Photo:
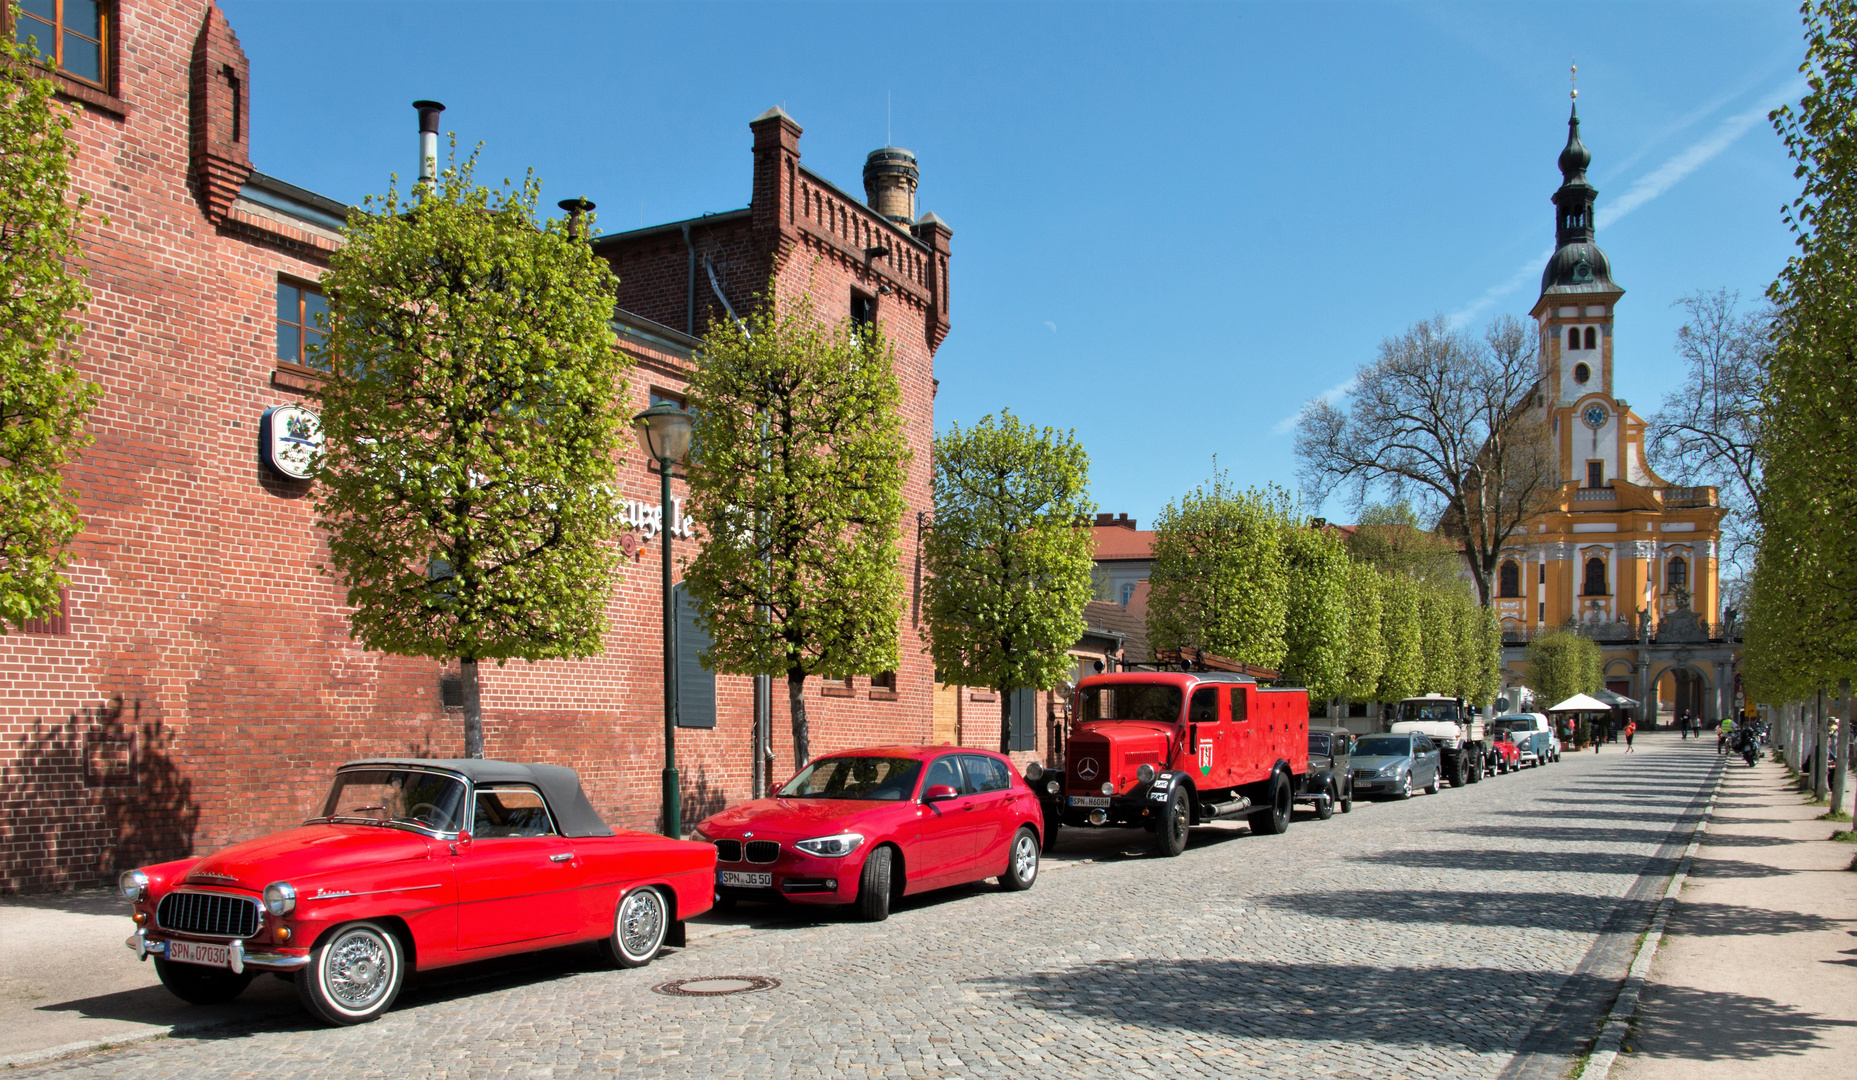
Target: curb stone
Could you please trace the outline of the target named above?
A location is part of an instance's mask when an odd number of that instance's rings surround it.
[[[1678,900],[1679,895],[1701,844],[1727,772],[1725,767],[1718,772],[1714,787],[1682,857],[1669,883],[1631,964],[1624,985],[1605,1018],[1580,1080],[1608,1080],[1622,1043],[1636,1023],[1642,991],[1668,919]]]

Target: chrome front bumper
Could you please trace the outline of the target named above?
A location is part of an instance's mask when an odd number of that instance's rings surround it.
[[[261,967],[270,970],[294,971],[308,965],[309,956],[268,952],[246,952],[243,940],[235,939],[228,943],[231,954],[231,971],[241,974],[247,966]],[[149,939],[144,928],[139,928],[124,943],[141,961],[152,955],[166,957],[166,941]]]

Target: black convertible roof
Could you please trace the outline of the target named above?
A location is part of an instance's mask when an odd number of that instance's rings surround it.
[[[529,764],[483,759],[438,759],[380,758],[353,761],[342,764],[341,769],[373,767],[434,769],[461,775],[476,785],[517,783],[533,785],[543,794],[564,836],[571,837],[613,836],[614,832],[599,816],[586,797],[574,769],[546,764]]]

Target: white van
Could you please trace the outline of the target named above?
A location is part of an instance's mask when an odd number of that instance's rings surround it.
[[[1538,765],[1560,760],[1562,747],[1550,721],[1544,714],[1536,712],[1514,712],[1502,714],[1489,722],[1491,730],[1507,730],[1522,752],[1522,765]],[[1546,735],[1545,739],[1533,736]]]

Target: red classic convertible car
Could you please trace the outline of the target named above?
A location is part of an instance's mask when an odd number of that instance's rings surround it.
[[[882,747],[847,751],[815,759],[771,798],[744,803],[703,820],[693,835],[716,845],[716,894],[724,899],[784,900],[817,904],[855,903],[862,918],[877,922],[887,918],[893,900],[905,895],[997,876],[1003,889],[1031,888],[1039,867],[1043,821],[1038,798],[1002,754],[942,747]]]
[[[583,941],[597,941],[608,960],[622,968],[646,965],[670,941],[681,943],[681,921],[712,907],[716,852],[714,846],[607,827],[589,803],[573,769],[485,760],[382,759],[341,765],[318,815],[297,828],[233,846],[205,858],[181,860],[124,872],[120,880],[138,928],[126,944],[143,960],[153,955],[160,980],[176,995],[197,1005],[228,1000],[240,994],[258,971],[291,973],[308,1011],[336,1025],[370,1021],[391,1006],[407,972]]]

